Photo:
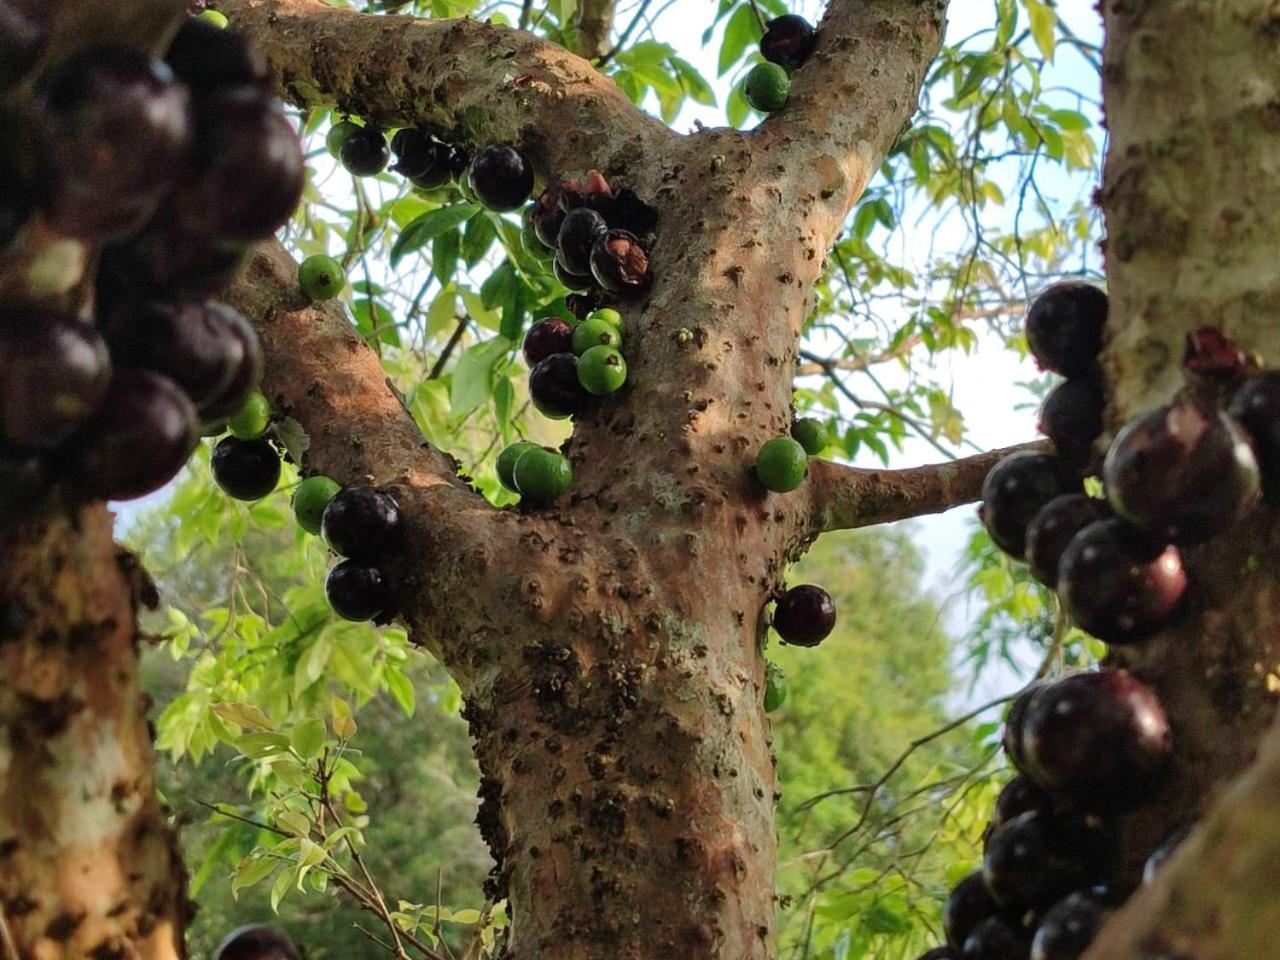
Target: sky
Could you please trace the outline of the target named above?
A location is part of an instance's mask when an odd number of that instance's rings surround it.
[[[965,416],[970,441],[985,450],[1035,438],[1035,411],[1029,393],[1017,383],[1037,376],[1029,361],[1021,361],[992,335],[983,333],[977,349],[969,356],[950,350],[935,364],[934,375],[952,394],[953,403]],[[956,636],[962,634],[975,613],[966,605],[956,565],[974,524],[975,506],[966,505],[936,516],[910,521],[908,528],[912,540],[922,549],[927,563],[926,583],[936,596],[946,601],[944,625]],[[652,38],[671,44],[680,56],[695,65],[714,86],[720,105],[724,104],[732,77],[715,78],[719,35],[704,49],[701,45],[702,32],[711,22],[717,5],[707,0],[671,0],[652,22]],[[923,265],[935,245],[953,247],[963,239],[958,224],[942,222],[926,232],[899,230],[892,253],[900,261]],[[1045,88],[1056,88],[1070,98],[1073,91],[1098,99],[1098,75],[1078,57],[1066,54],[1045,74]],[[951,0],[948,19],[948,41],[970,36],[993,25],[995,0]],[[1038,180],[1048,202],[1064,206],[1090,193],[1093,178],[1050,174]],[[1091,3],[1069,1],[1059,5],[1059,11],[1079,36],[1089,41],[1100,41],[1101,26]],[[983,700],[1017,687],[1017,677],[1007,670],[991,671],[973,692],[966,690],[958,706]],[[681,131],[691,130],[696,122],[711,126],[724,123],[723,106],[704,106],[690,103],[672,126]],[[902,467],[940,460],[938,452],[921,440],[909,440],[902,451],[893,453],[890,466]],[[139,510],[165,502],[166,490],[142,500],[116,506],[126,527]],[[823,4],[815,0],[796,0],[790,8],[816,22]],[[342,188],[342,175],[323,178],[326,195]],[[622,0],[618,23],[627,24],[634,1]],[[854,461],[858,466],[881,467],[879,460],[869,454]],[[887,367],[878,371],[892,387],[894,372]]]

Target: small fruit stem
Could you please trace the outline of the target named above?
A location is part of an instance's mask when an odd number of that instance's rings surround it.
[[[767,30],[767,22],[756,0],[749,0],[750,5],[760,27],[762,34]]]

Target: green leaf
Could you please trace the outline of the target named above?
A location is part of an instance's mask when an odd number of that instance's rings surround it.
[[[236,739],[235,746],[245,756],[251,759],[263,759],[289,750],[291,745],[288,737],[275,733],[255,733],[242,736]]]
[[[319,718],[310,718],[300,722],[293,730],[290,738],[294,751],[304,759],[311,759],[319,756],[323,749],[327,733],[324,720]]]
[[[475,267],[488,251],[496,237],[497,233],[491,216],[486,214],[471,218],[467,223],[461,245],[461,256],[469,267]]]
[[[220,718],[244,728],[259,731],[270,731],[274,729],[274,725],[263,711],[255,705],[248,703],[219,703],[211,705],[213,710]]]
[[[428,242],[456,228],[480,210],[477,204],[459,203],[426,212],[417,217],[404,228],[396,239],[390,251],[390,263],[394,268],[404,256],[420,249]]]
[[[305,837],[309,834],[311,826],[309,819],[303,814],[297,811],[287,810],[278,814],[275,819],[277,826],[297,837]]]
[[[388,670],[385,677],[390,693],[407,716],[412,716],[415,711],[415,692],[411,680],[404,674],[397,670]]]
[[[441,284],[448,284],[452,281],[457,269],[457,264],[459,259],[460,233],[455,229],[446,232],[437,237],[432,244],[432,273]]]
[[[1053,8],[1043,0],[1024,0],[1029,16],[1032,35],[1041,54],[1047,61],[1052,62],[1054,58],[1056,39],[1055,31],[1056,25],[1056,14]]]
[[[741,3],[726,25],[717,65],[718,75],[723,76],[742,56],[748,47],[758,41],[762,35],[753,11],[748,3]]]
[[[245,858],[239,865],[232,879],[232,893],[237,895],[240,890],[249,888],[264,879],[280,866],[280,862],[269,858],[253,859]]]
[[[502,335],[468,348],[460,357],[454,370],[450,394],[450,403],[453,416],[460,419],[490,398],[495,366],[510,350],[515,343]]]
[[[296,870],[292,869],[288,869],[281,872],[277,877],[271,890],[270,901],[273,912],[278,913],[279,904],[292,883],[293,879],[296,874]]]

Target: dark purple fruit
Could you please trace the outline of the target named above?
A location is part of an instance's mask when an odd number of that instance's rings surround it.
[[[164,57],[166,63],[197,99],[237,86],[268,87],[269,73],[266,59],[259,49],[242,34],[234,30],[221,29],[198,18],[189,18],[180,27]]]
[[[354,621],[365,621],[377,619],[383,615],[390,605],[390,589],[386,577],[378,568],[351,560],[345,560],[332,569],[325,580],[326,597],[334,612],[344,619]]]
[[[469,171],[469,185],[477,198],[488,209],[501,212],[516,209],[528,199],[534,187],[534,171],[527,159],[515,148],[505,144],[492,144],[480,150],[473,159]]]
[[[1142,801],[1153,792],[1171,754],[1172,740],[1167,718],[1153,691],[1124,671],[1104,670],[1065,676],[1040,691],[1028,709],[1022,736],[1032,777],[1053,795],[1070,801],[1078,808],[1093,812],[1119,811]]]
[[[244,243],[264,239],[289,220],[300,200],[305,182],[304,158],[298,136],[279,104],[251,88],[236,88],[209,96],[200,105],[197,127],[197,161],[195,174],[178,195],[178,218],[186,231],[209,242]]]
[[[803,584],[789,589],[777,600],[773,616],[773,627],[785,643],[807,647],[815,647],[830,634],[836,624],[836,610],[834,602],[829,593],[820,587],[810,584]]]
[[[1197,823],[1191,821],[1179,825],[1169,832],[1162,841],[1159,847],[1151,853],[1144,864],[1142,879],[1143,884],[1152,883],[1158,870],[1173,854],[1187,838],[1195,827]]]
[[[1027,960],[1029,952],[1029,944],[1027,938],[1018,930],[1003,920],[994,917],[986,920],[977,926],[966,940],[963,949],[962,956],[963,960]]]
[[[975,871],[962,880],[951,892],[944,904],[942,912],[942,923],[948,943],[957,950],[961,950],[968,937],[979,924],[999,913],[1000,909],[987,888],[981,871]]]
[[[58,5],[41,0],[0,0],[0,91],[4,90],[19,80],[35,63],[48,34],[48,28]]]
[[[266,925],[250,925],[236,929],[225,938],[215,952],[213,960],[302,960],[302,954],[283,931]]]
[[[1026,538],[1026,556],[1032,576],[1050,588],[1057,586],[1060,560],[1071,540],[1084,528],[1095,522],[1110,517],[1110,509],[1107,502],[1081,493],[1074,493],[1055,498],[1043,507],[1029,525]]]
[[[532,369],[529,380],[530,397],[535,407],[544,415],[553,419],[561,419],[578,414],[585,410],[590,400],[590,396],[581,384],[577,375],[578,358],[573,353],[557,353],[546,357],[536,363]]]
[[[0,447],[0,517],[7,510],[28,506],[42,497],[51,486],[52,480],[49,464],[41,454],[31,451]]]
[[[117,369],[98,415],[87,424],[73,453],[75,472],[84,491],[92,498],[106,500],[125,500],[143,496],[162,487],[177,474],[199,442],[199,421],[195,408],[182,390],[168,378],[147,370],[125,368]]]
[[[248,397],[260,384],[264,367],[264,360],[260,343],[255,330],[244,317],[233,309],[221,314],[221,320],[227,324],[229,332],[239,340],[243,357],[229,383],[212,399],[200,406],[200,414],[206,423],[230,417],[239,411]]]
[[[1019,693],[1013,701],[1007,715],[1002,735],[1002,745],[1006,755],[1015,768],[1022,773],[1026,773],[1025,752],[1023,744],[1023,729],[1027,712],[1033,699],[1047,684],[1041,681],[1029,685]]]
[[[602,306],[606,305],[606,300],[603,292],[598,289],[592,289],[585,293],[570,293],[565,298],[565,306],[574,317],[580,321],[585,319],[592,312]]]
[[[227,389],[245,361],[245,344],[238,327],[246,321],[226,304],[202,301],[167,302],[147,301],[126,306],[114,312],[103,327],[113,358],[126,365],[147,368],[168,376],[185,391],[198,409],[216,399]]]
[[[1183,362],[1184,369],[1194,372],[1203,377],[1237,377],[1245,371],[1248,362],[1244,351],[1220,330],[1213,328],[1201,328],[1187,334]]]
[[[995,805],[992,820],[993,826],[997,828],[1023,814],[1033,812],[1049,813],[1053,805],[1052,798],[1026,775],[1018,774],[1009,780],[998,796]]]
[[[16,325],[0,332],[0,436],[15,446],[44,449],[58,445],[86,422],[103,403],[111,376],[111,364],[106,345],[93,327],[69,316],[33,316],[21,318]]]
[[[920,955],[916,960],[959,960],[959,955],[946,946],[940,946],[931,949]]]
[[[1025,557],[1027,529],[1034,517],[1050,501],[1064,494],[1081,492],[1081,479],[1061,458],[1048,453],[1019,452],[1004,458],[988,473],[983,486],[983,501],[978,513],[993,541],[1010,556],[1020,560]]]
[[[558,252],[553,260],[553,272],[556,278],[568,289],[576,291],[588,291],[594,287],[594,278],[590,273],[584,274],[578,274],[566,268]]]
[[[397,160],[390,169],[410,180],[415,186],[425,190],[435,189],[444,185],[451,179],[450,154],[449,146],[416,129],[406,127],[396,132],[391,141],[390,148]]]
[[[1032,945],[1031,960],[1079,960],[1091,944],[1110,912],[1089,893],[1077,892],[1066,897],[1045,914],[1038,927]]]
[[[611,292],[633,294],[646,288],[650,280],[648,256],[636,236],[624,230],[611,230],[597,240],[591,251],[590,264],[592,275],[601,287]]]
[[[274,491],[280,478],[281,460],[275,448],[266,439],[244,440],[229,435],[218,442],[211,456],[211,467],[214,480],[227,495],[235,499],[250,501],[261,499]]]
[[[1009,909],[1037,909],[1047,907],[1065,894],[1090,880],[1090,863],[1083,857],[1052,843],[1050,833],[1054,826],[1051,816],[1040,810],[1022,814],[999,827],[991,836],[984,859],[983,876],[988,890],[996,902]]]
[[[607,218],[613,206],[615,198],[610,184],[599,170],[592,169],[582,178],[564,181],[561,185],[559,201],[563,209],[567,211],[581,207],[589,207]]]
[[[387,168],[391,155],[390,147],[383,133],[375,127],[365,126],[353,132],[343,140],[339,150],[339,157],[343,167],[354,176],[364,177],[377,175]]]
[[[186,229],[166,214],[162,214],[141,233],[131,238],[125,243],[104,249],[99,274],[99,286],[103,279],[109,279],[135,296],[145,296],[157,299],[182,297],[201,298],[214,295],[228,287],[242,268],[248,253],[248,245],[220,243]]]
[[[1235,393],[1230,402],[1229,412],[1250,436],[1260,468],[1264,490],[1269,500],[1280,500],[1280,373],[1270,372],[1249,379]]]
[[[547,186],[534,202],[530,216],[535,234],[540,242],[547,248],[552,250],[556,248],[561,227],[565,218],[565,211],[560,204],[562,189],[559,183],[552,183]]]
[[[788,14],[769,21],[760,43],[760,51],[765,60],[778,64],[789,70],[797,69],[807,60],[816,45],[817,31],[808,21],[798,15]]]
[[[1039,428],[1053,443],[1057,453],[1078,469],[1085,470],[1092,458],[1092,446],[1102,433],[1105,396],[1101,383],[1093,377],[1068,378],[1049,393],[1040,409]]]
[[[1121,431],[1110,448],[1103,469],[1104,484],[1114,512],[1168,542],[1185,545],[1201,543],[1229,528],[1254,506],[1260,494],[1260,472],[1253,450],[1241,427],[1226,414],[1204,409],[1194,403],[1182,402],[1157,409],[1131,422]]]
[[[609,232],[607,224],[602,215],[587,207],[578,207],[569,211],[565,216],[557,239],[558,259],[566,270],[573,274],[591,276],[592,247]]]
[[[402,521],[400,509],[394,497],[366,485],[353,485],[345,488],[333,497],[325,507],[321,520],[322,536],[331,548],[344,557],[360,560],[372,560],[391,552],[399,545],[402,534]]]
[[[531,326],[525,338],[523,346],[523,355],[526,362],[531,368],[543,359],[553,354],[573,352],[571,344],[574,326],[557,317],[549,317],[538,321]]]
[[[45,168],[44,209],[51,224],[62,233],[92,241],[118,240],[137,231],[148,221],[185,171],[192,149],[192,119],[189,93],[168,67],[128,53],[99,51],[82,56],[60,69],[38,108]]]
[[[1025,320],[1025,330],[1029,348],[1041,367],[1069,377],[1077,377],[1089,374],[1102,347],[1102,338],[1108,312],[1108,295],[1093,285],[1081,282],[1069,281],[1048,286],[1033,302]]]
[[[1077,626],[1108,644],[1138,643],[1164,625],[1176,612],[1186,591],[1187,579],[1177,547],[1153,545],[1146,535],[1115,518],[1092,523],[1075,535],[1061,556],[1056,588],[1068,614]]]

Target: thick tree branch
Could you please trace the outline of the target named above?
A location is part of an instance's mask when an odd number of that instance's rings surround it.
[[[878,470],[855,468],[823,460],[810,460],[811,515],[814,527],[820,531],[858,528],[941,512],[952,507],[977,500],[987,473],[1002,458],[1018,451],[1048,449],[1046,440],[991,451],[958,460],[898,470]]]
[[[612,0],[581,0],[577,17],[578,37],[578,53],[583,57],[593,60],[600,58],[610,49],[609,41],[614,19],[616,2]]]
[[[334,106],[385,124],[422,123],[474,148],[496,140],[520,145],[544,176],[596,167],[607,171],[654,162],[660,145],[674,136],[664,125],[640,112],[614,83],[596,72],[586,60],[520,30],[469,20],[429,21],[400,16],[375,16],[327,6],[317,0],[216,0],[213,5],[224,12],[265,51],[285,97],[300,106]]]

